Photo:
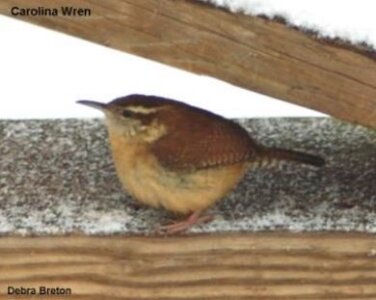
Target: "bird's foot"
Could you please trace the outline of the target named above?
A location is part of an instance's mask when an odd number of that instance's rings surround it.
[[[215,218],[214,217],[213,215],[207,215],[201,216],[200,213],[202,212],[193,212],[186,220],[180,221],[174,221],[170,224],[164,225],[159,225],[157,228],[157,232],[161,234],[171,234],[180,233],[185,231],[194,225],[206,223],[211,221]]]

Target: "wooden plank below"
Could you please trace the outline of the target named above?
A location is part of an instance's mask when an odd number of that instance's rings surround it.
[[[376,299],[376,239],[374,235],[347,233],[303,233],[297,234],[281,232],[277,233],[249,233],[164,237],[118,236],[107,237],[91,236],[18,237],[14,236],[0,238],[0,299],[15,299],[6,292],[13,288],[35,288],[37,293],[40,287],[70,289],[69,299],[219,299]]]
[[[376,128],[376,74],[375,53],[360,50],[353,46],[319,40],[310,35],[288,27],[279,22],[230,13],[196,1],[174,0],[109,0],[105,1],[93,0],[1,0],[0,5],[0,14],[11,15],[11,7],[58,7],[71,5],[75,7],[90,8],[93,13],[88,17],[49,17],[43,16],[15,17],[105,45],[114,48],[145,57],[200,74],[206,74],[245,88],[321,111],[341,119]]]

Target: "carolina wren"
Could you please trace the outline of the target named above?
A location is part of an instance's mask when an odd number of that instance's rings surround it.
[[[206,221],[209,216],[200,216],[201,212],[223,197],[233,189],[252,165],[269,163],[275,160],[284,160],[293,161],[318,167],[324,165],[324,160],[320,157],[295,151],[265,147],[256,143],[244,128],[230,120],[205,110],[180,102],[155,96],[148,96],[135,94],[115,99],[107,104],[86,100],[82,100],[77,102],[102,110],[105,114],[114,163],[119,178],[125,190],[142,203],[155,207],[162,207],[173,212],[189,216],[186,220],[161,227],[167,233],[182,231],[196,223]]]

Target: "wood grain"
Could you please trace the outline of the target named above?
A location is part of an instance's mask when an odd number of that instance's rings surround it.
[[[200,74],[206,74],[248,89],[305,106],[345,120],[376,128],[376,74],[375,53],[371,53],[345,43],[333,43],[316,39],[311,35],[288,27],[280,22],[230,13],[196,1],[174,0],[110,0],[106,1],[92,0],[1,0],[0,5],[0,13],[10,16],[10,8],[16,5],[22,7],[59,7],[63,5],[72,5],[76,7],[90,7],[93,14],[89,17],[30,17],[18,18],[64,32],[114,48],[145,57]]]
[[[376,239],[374,235],[333,233],[302,234],[280,233],[237,233],[239,234],[186,236],[164,238],[127,236],[109,237],[68,236],[56,237],[0,237],[0,299],[11,299],[6,293],[8,286],[21,287],[36,287],[42,286],[71,288],[72,292],[69,299],[230,299],[376,299]]]

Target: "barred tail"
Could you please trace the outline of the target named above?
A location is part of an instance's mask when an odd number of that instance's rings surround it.
[[[253,168],[264,167],[272,167],[276,165],[280,161],[291,161],[311,165],[317,167],[321,167],[325,164],[325,160],[322,157],[301,152],[292,150],[281,149],[275,148],[261,148],[257,160],[251,161]]]
[[[279,160],[292,161],[305,164],[311,165],[317,167],[321,167],[325,164],[325,160],[322,157],[301,152],[292,150],[281,149],[275,148],[266,148],[268,149],[263,149],[263,156],[265,156],[266,160]]]

